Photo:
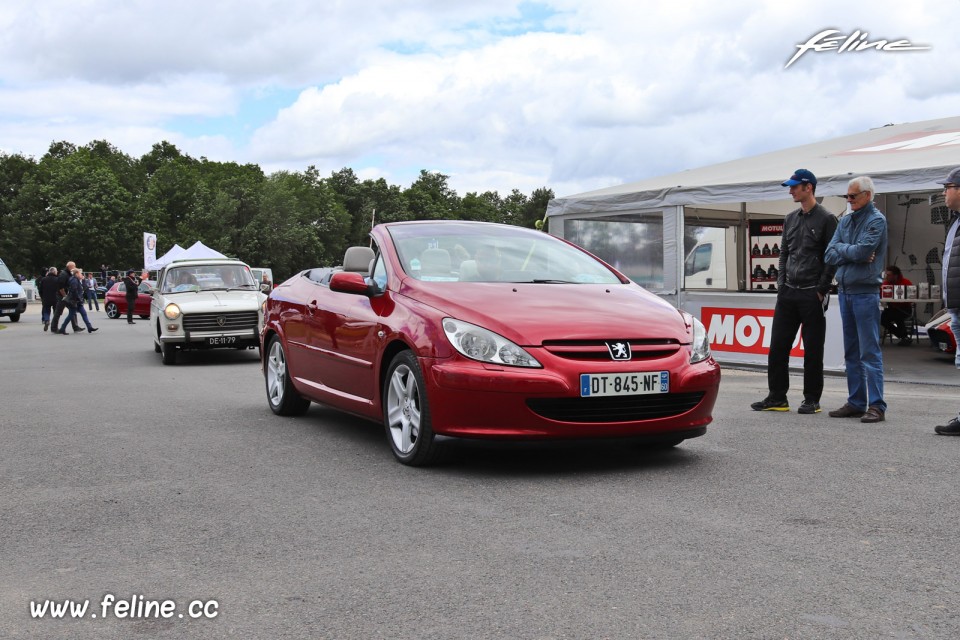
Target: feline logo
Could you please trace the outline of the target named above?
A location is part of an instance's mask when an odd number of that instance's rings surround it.
[[[796,45],[798,50],[783,68],[788,68],[806,52],[812,50],[816,52],[831,51],[835,50],[838,54],[848,52],[858,52],[870,49],[886,52],[895,52],[929,50],[932,46],[922,45],[914,45],[905,39],[890,41],[881,39],[874,42],[868,42],[868,32],[856,30],[848,36],[835,29],[826,29],[812,36],[806,42]]]

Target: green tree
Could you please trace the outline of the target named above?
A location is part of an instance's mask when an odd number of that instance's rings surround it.
[[[450,188],[448,184],[449,176],[440,173],[421,170],[419,176],[403,194],[407,205],[407,219],[419,220],[460,219],[460,201],[455,191]]]

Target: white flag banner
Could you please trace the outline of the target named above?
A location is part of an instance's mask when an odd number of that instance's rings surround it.
[[[144,238],[144,269],[149,270],[152,264],[156,262],[156,234],[146,232],[143,234]]]

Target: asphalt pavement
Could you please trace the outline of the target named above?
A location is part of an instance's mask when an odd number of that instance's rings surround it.
[[[534,638],[954,638],[960,635],[960,617],[951,599],[960,585],[960,562],[953,555],[960,501],[954,487],[960,439],[935,436],[932,429],[960,409],[955,386],[887,382],[888,421],[873,425],[826,416],[846,398],[843,378],[827,377],[822,414],[752,412],[748,405],[766,392],[765,374],[725,368],[714,422],[705,435],[668,452],[653,452],[620,443],[561,445],[458,442],[443,465],[422,470],[395,463],[380,426],[314,405],[304,418],[275,417],[267,407],[256,350],[183,354],[176,366],[162,366],[145,320],[133,326],[93,313],[97,334],[57,336],[42,332],[34,306],[17,324],[0,322],[0,443],[0,638]],[[81,618],[52,619],[51,602],[89,602]],[[793,376],[792,405],[798,405],[800,378]],[[960,374],[947,363],[937,379]]]

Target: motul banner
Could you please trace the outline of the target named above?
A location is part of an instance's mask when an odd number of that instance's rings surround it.
[[[707,329],[711,349],[715,351],[757,354],[768,354],[770,345],[774,313],[772,309],[743,309],[720,307],[705,307],[701,308],[701,321]],[[796,357],[802,357],[804,353],[800,331],[797,333],[790,355]]]

